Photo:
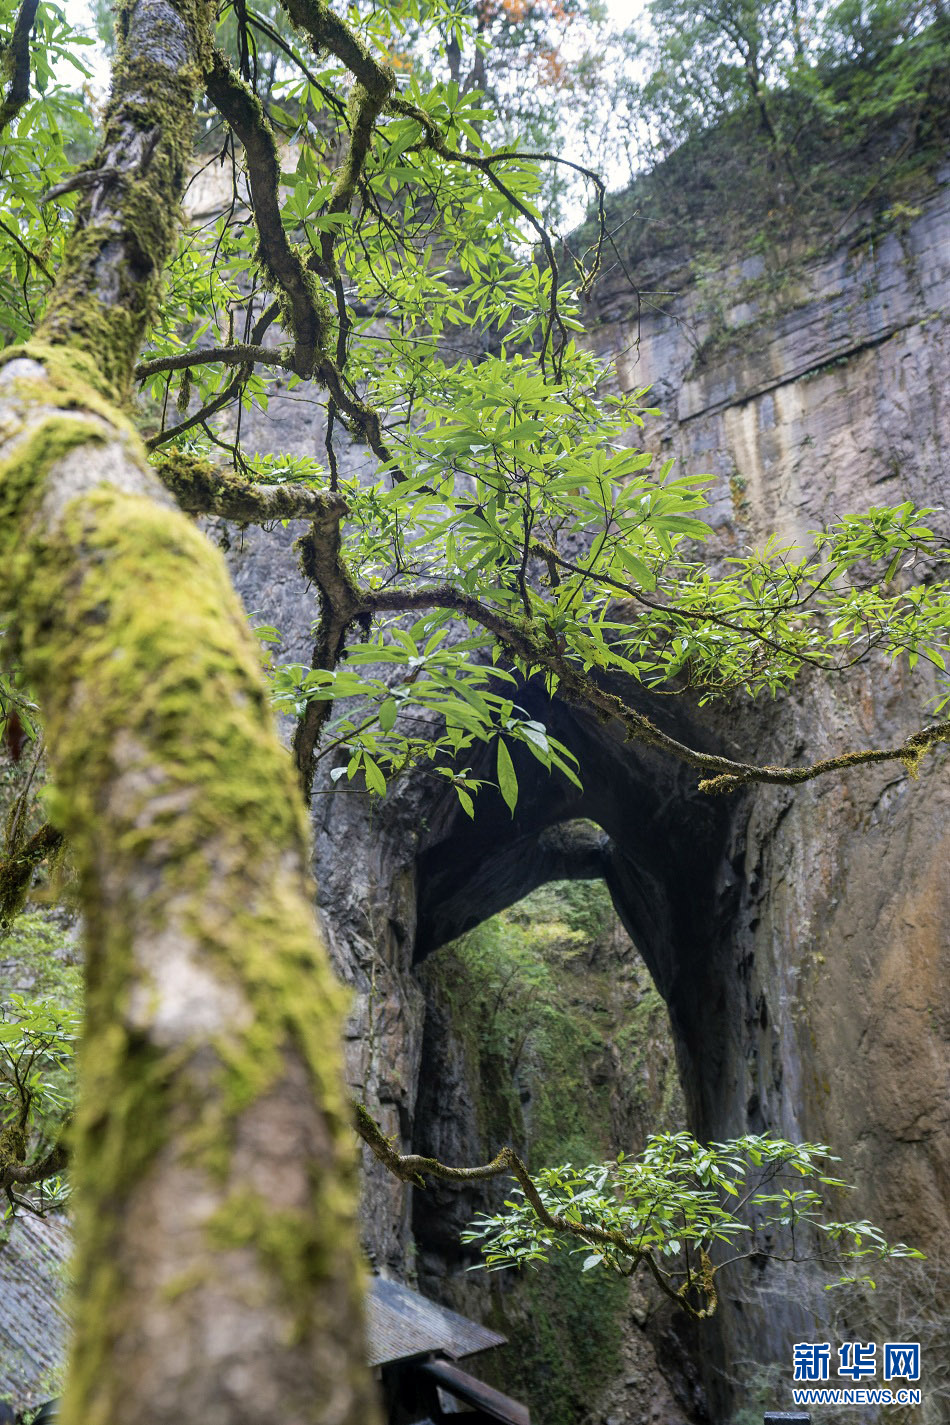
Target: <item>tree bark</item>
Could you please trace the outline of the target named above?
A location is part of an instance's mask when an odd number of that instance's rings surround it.
[[[87,1008],[76,1131],[76,1329],[63,1414],[64,1425],[237,1425],[268,1420],[288,1425],[363,1425],[375,1418],[364,1348],[355,1212],[355,1153],[338,1049],[343,1005],[315,922],[306,821],[287,754],[277,739],[253,640],[219,554],[176,506],[148,466],[141,442],[111,398],[125,391],[174,237],[191,104],[209,45],[211,8],[201,0],[131,0],[119,9],[120,46],[103,151],[36,346],[7,353],[0,369],[0,597],[24,671],[42,707],[55,786],[51,817],[69,840],[78,870],[86,931]],[[146,236],[144,202],[161,207]]]

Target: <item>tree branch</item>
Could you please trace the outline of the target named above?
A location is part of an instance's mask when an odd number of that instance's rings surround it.
[[[196,426],[201,425],[229,403],[232,398],[239,393],[253,371],[253,362],[249,361],[240,365],[236,374],[226,388],[197,411],[174,426],[162,430],[145,441],[146,449],[152,451],[170,442]],[[250,349],[257,349],[269,329],[280,315],[280,301],[274,300],[264,310],[255,323],[251,332]]]
[[[337,525],[348,509],[342,496],[298,484],[257,484],[215,467],[205,460],[178,451],[156,457],[152,462],[162,483],[173,493],[181,508],[189,513],[216,516],[244,524],[262,524],[281,519],[312,519]]]
[[[269,284],[284,297],[283,322],[295,341],[294,370],[304,379],[312,374],[316,360],[325,347],[328,331],[327,299],[295,247],[289,241],[282,222],[279,197],[280,165],[275,139],[258,98],[230,67],[228,61],[215,49],[205,77],[206,93],[244,146],[254,216],[260,240],[259,257]]]
[[[17,1157],[15,1146],[12,1155],[3,1137],[0,1137],[0,1191],[5,1191],[16,1186],[30,1186],[62,1173],[69,1162],[69,1154],[64,1141],[60,1141],[42,1158],[28,1165]]]
[[[181,370],[204,364],[218,364],[233,366],[255,363],[281,367],[288,370],[294,370],[294,360],[286,352],[276,348],[259,345],[236,344],[220,347],[195,350],[139,362],[134,369],[135,379],[141,381],[163,372]]]
[[[363,617],[363,595],[350,574],[343,556],[341,521],[315,521],[310,531],[297,542],[302,571],[318,588],[321,605],[311,663],[313,669],[334,670],[341,655],[347,630],[356,618]],[[294,757],[305,801],[309,805],[313,781],[314,751],[324,728],[332,713],[333,703],[327,699],[309,701],[298,723],[293,740]]]
[[[38,865],[62,846],[64,839],[62,833],[47,822],[42,826],[21,846],[5,859],[0,860],[0,930],[6,927],[23,908],[34,872]]]
[[[749,783],[797,785],[829,773],[863,765],[899,761],[915,776],[923,756],[941,743],[950,742],[950,718],[917,732],[895,747],[850,751],[800,767],[744,763],[695,749],[671,737],[617,696],[580,672],[558,647],[553,631],[511,621],[483,602],[448,585],[433,585],[409,591],[387,590],[363,594],[363,610],[369,613],[445,608],[478,623],[527,668],[540,667],[557,676],[560,694],[570,703],[607,720],[617,718],[630,738],[669,754],[706,774],[699,783],[699,790],[712,794],[732,792]]]
[[[29,100],[30,54],[30,38],[35,23],[39,0],[23,0],[15,22],[11,40],[0,58],[0,77],[7,82],[7,91],[0,105],[0,134],[16,116]]]
[[[713,1287],[711,1265],[708,1280],[702,1283],[707,1302],[704,1308],[695,1308],[685,1294],[670,1285],[649,1252],[637,1246],[636,1241],[620,1231],[578,1222],[552,1212],[546,1207],[523,1161],[510,1147],[504,1146],[490,1163],[468,1168],[453,1167],[417,1154],[400,1155],[383,1133],[364,1105],[354,1105],[354,1125],[358,1134],[379,1161],[401,1181],[425,1189],[425,1176],[456,1183],[483,1181],[509,1175],[516,1180],[539,1221],[552,1232],[570,1236],[592,1245],[610,1247],[633,1259],[628,1275],[632,1275],[641,1261],[645,1262],[663,1293],[697,1320],[711,1316],[716,1309],[717,1297]]]
[[[281,0],[282,6],[296,26],[306,33],[315,51],[326,49],[333,53],[352,74],[367,93],[377,99],[383,100],[395,89],[396,75],[392,67],[375,59],[368,48],[345,22],[336,16],[324,0]]]
[[[46,280],[51,283],[55,280],[53,276],[40,258],[23,241],[17,233],[4,222],[0,221],[0,228],[20,249],[30,262],[36,266]]]

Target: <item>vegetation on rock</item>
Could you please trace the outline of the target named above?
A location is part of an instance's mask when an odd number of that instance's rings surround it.
[[[327,1425],[373,1418],[360,1352],[353,1145],[337,1047],[342,1006],[313,920],[304,806],[318,765],[380,797],[402,771],[422,768],[473,816],[481,783],[466,764],[476,741],[494,741],[496,787],[513,813],[519,790],[510,748],[519,743],[555,776],[583,779],[572,754],[519,701],[528,682],[694,768],[703,792],[730,792],[752,781],[792,785],[857,766],[893,761],[911,774],[950,737],[945,719],[949,548],[934,511],[902,503],[843,515],[805,550],[769,542],[716,573],[704,555],[708,481],[635,449],[645,394],[616,395],[609,370],[579,343],[581,300],[599,276],[607,239],[601,179],[570,162],[598,197],[599,224],[587,253],[557,247],[541,217],[541,166],[569,161],[491,140],[489,101],[460,75],[458,53],[485,21],[443,0],[338,9],[321,0],[291,0],[264,13],[203,0],[120,0],[111,96],[99,123],[53,67],[74,60],[71,31],[58,7],[2,0],[5,219],[0,226],[0,327],[11,342],[0,367],[0,584],[8,670],[0,704],[8,728],[37,704],[51,761],[50,836],[34,845],[15,821],[5,850],[0,916],[18,912],[34,869],[65,836],[76,871],[86,939],[86,1012],[75,1148],[79,1233],[78,1330],[63,1419],[91,1424],[305,1415]],[[805,668],[838,674],[883,661],[921,668],[918,724],[894,744],[771,766],[683,743],[641,710],[642,695],[775,696]],[[318,598],[311,666],[274,664],[270,681],[217,553],[172,497],[185,491],[189,513],[307,520],[299,561]],[[608,1224],[613,1198],[599,1189],[600,1226],[563,1203],[564,1179],[536,1187],[509,1149],[489,1170],[515,1170],[545,1229],[556,1223],[611,1264],[640,1258],[695,1315],[713,1306],[704,1257],[715,1223],[681,1233],[701,1253],[682,1293],[661,1265],[675,1239]],[[3,1141],[5,1185],[28,1182],[66,1148],[24,1136],[41,1059],[62,1068],[71,1028],[64,1017],[20,1001],[5,1031],[15,1090]],[[242,448],[241,413],[279,385],[326,405],[324,458],[254,457]],[[204,141],[230,162],[232,190],[218,217],[178,230],[200,107]],[[919,12],[877,47],[902,62],[943,31]],[[786,169],[790,152],[768,101],[769,72],[755,68],[748,96]],[[399,1156],[363,1114],[362,1132],[399,1175],[468,1173]],[[376,461],[366,481],[341,475],[335,441],[343,427]],[[295,775],[274,730],[272,705],[296,715]],[[401,36],[412,28],[434,39],[426,63],[401,65]],[[795,1166],[809,1148],[755,1147]]]

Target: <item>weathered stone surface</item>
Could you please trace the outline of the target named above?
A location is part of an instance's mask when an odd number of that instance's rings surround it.
[[[948,969],[950,965],[950,787],[946,753],[926,765],[918,783],[892,771],[855,772],[790,792],[763,787],[732,803],[720,874],[734,880],[735,897],[724,920],[714,920],[686,991],[672,1002],[694,1122],[713,1135],[766,1129],[831,1143],[841,1150],[843,1174],[859,1184],[846,1215],[866,1213],[892,1233],[933,1252],[947,1233],[950,1120]],[[807,268],[779,313],[737,311],[713,342],[699,293],[686,290],[663,316],[644,316],[638,357],[628,324],[598,325],[592,340],[606,354],[617,352],[620,381],[625,390],[653,383],[650,399],[673,413],[647,436],[690,471],[707,469],[723,478],[715,513],[723,549],[761,541],[773,530],[791,541],[844,512],[905,499],[946,509],[950,488],[945,458],[950,428],[945,398],[950,284],[950,169],[913,222],[874,241],[860,235]],[[723,741],[765,758],[899,739],[921,718],[921,706],[898,671],[847,687],[808,682],[763,714],[739,710]],[[722,1317],[726,1358],[741,1358],[752,1334],[761,1361],[786,1360],[795,1306],[779,1296]]]

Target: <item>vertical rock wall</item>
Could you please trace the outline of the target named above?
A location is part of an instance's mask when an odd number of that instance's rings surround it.
[[[421,954],[484,916],[487,885],[508,905],[538,882],[534,853],[546,828],[575,815],[591,817],[607,834],[603,870],[617,907],[669,1005],[689,1116],[696,1132],[718,1137],[763,1129],[841,1145],[843,1174],[859,1184],[842,1213],[867,1215],[927,1250],[946,1242],[950,1212],[950,1089],[948,1085],[950,918],[950,781],[947,754],[929,759],[916,783],[895,769],[861,770],[791,791],[764,787],[711,804],[685,773],[556,707],[542,710],[582,759],[585,795],[522,769],[523,796],[514,822],[485,795],[474,827],[424,781],[403,783],[380,807],[318,781],[313,807],[320,900],[340,972],[356,993],[348,1058],[353,1085],[406,1148],[431,1129],[431,1080],[418,1097],[427,1006],[414,965]],[[946,173],[899,222],[853,229],[777,282],[763,283],[758,257],[730,265],[636,319],[629,285],[608,279],[591,310],[590,341],[616,359],[622,387],[652,386],[650,398],[665,414],[645,431],[658,450],[721,477],[713,517],[723,555],[776,529],[791,541],[836,514],[903,499],[946,506],[948,229]],[[902,737],[919,724],[920,704],[896,671],[867,686],[804,682],[777,704],[702,714],[666,705],[654,714],[725,752],[771,760]],[[779,1366],[777,1407],[789,1405],[790,1343],[809,1323],[810,1289],[755,1271],[737,1282],[704,1346],[706,1418],[725,1421],[759,1368]],[[232,538],[232,565],[248,606],[287,633],[287,655],[306,659],[310,606],[291,567],[290,531]],[[370,1163],[365,1236],[375,1266],[404,1276],[414,1269],[412,1222],[406,1191]],[[314,410],[275,396],[254,434],[259,447],[319,452],[322,436]],[[872,1308],[856,1308],[843,1324],[873,1340]],[[941,1420],[939,1404],[917,1416],[921,1425]]]
[[[950,1224],[950,760],[944,751],[913,782],[901,768],[853,773],[790,791],[762,787],[733,802],[724,862],[737,890],[734,911],[711,935],[690,990],[694,1072],[687,1088],[696,1124],[713,1135],[770,1129],[839,1146],[844,1175],[859,1185],[845,1212],[870,1217],[933,1254],[938,1274]],[[721,553],[763,541],[771,531],[790,542],[839,514],[906,499],[939,509],[933,522],[945,529],[950,489],[947,390],[950,277],[950,167],[899,221],[859,225],[767,283],[759,256],[687,285],[661,312],[645,311],[637,328],[622,281],[601,292],[592,312],[591,342],[616,359],[622,388],[652,387],[648,399],[665,413],[647,437],[692,473],[708,470],[720,478],[714,516]],[[786,760],[807,746],[811,757],[839,746],[897,741],[918,724],[920,704],[897,671],[868,686],[805,682],[788,698],[760,712],[740,708],[721,732],[724,750]],[[786,1360],[795,1307],[777,1290],[724,1316],[725,1354],[736,1360],[751,1328],[761,1359]],[[849,1324],[873,1339],[873,1310],[855,1310]],[[933,1420],[950,1405],[930,1400]]]

